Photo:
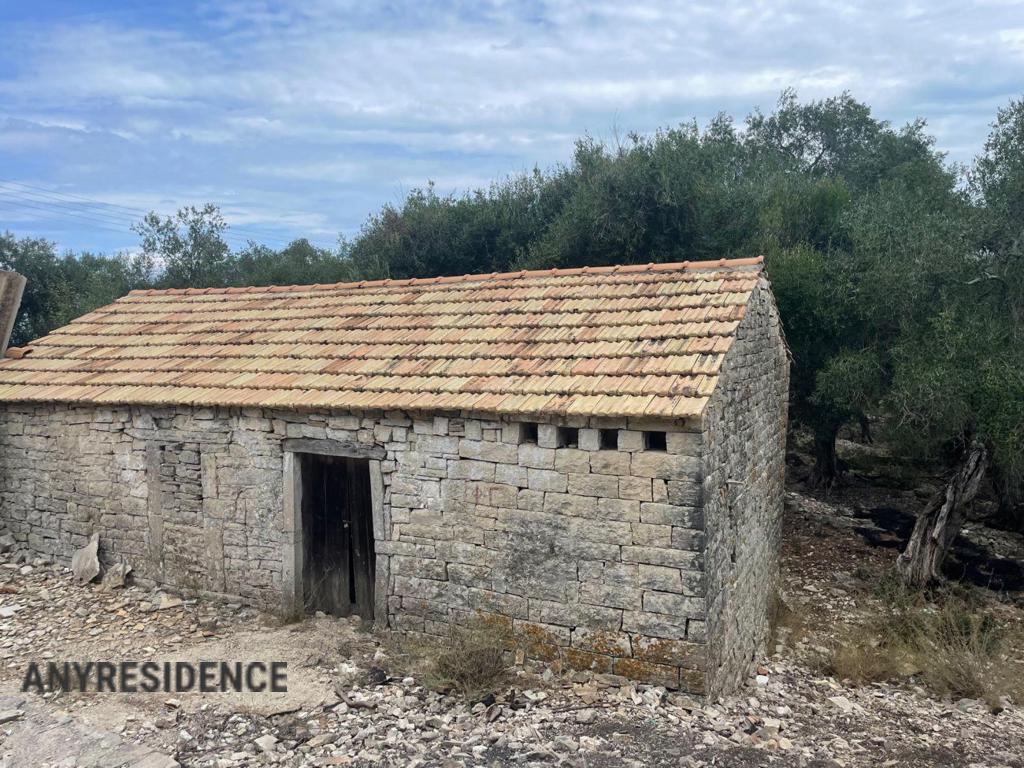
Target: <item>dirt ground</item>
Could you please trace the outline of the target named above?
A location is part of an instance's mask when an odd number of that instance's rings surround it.
[[[873,475],[865,462],[828,498],[812,496],[795,483],[787,494],[781,597],[792,620],[780,627],[775,643],[741,690],[723,701],[699,703],[679,694],[609,676],[517,669],[479,703],[427,689],[388,639],[365,630],[359,622],[321,617],[290,625],[236,604],[190,601],[133,586],[105,591],[98,584],[74,585],[67,570],[7,553],[0,556],[0,766],[131,766],[135,768],[364,765],[459,766],[544,765],[595,766],[1024,766],[1024,703],[1005,697],[997,703],[935,694],[913,677],[858,686],[831,675],[825,662],[840,630],[875,608],[866,582],[891,565],[922,490],[914,483]],[[20,693],[28,661],[69,660],[286,660],[288,694],[206,694]],[[1024,543],[973,523],[958,545],[951,566],[977,585],[1007,626],[1024,623],[1017,570],[1024,559]],[[1008,673],[1024,662],[1024,649],[1011,649],[1005,660]]]

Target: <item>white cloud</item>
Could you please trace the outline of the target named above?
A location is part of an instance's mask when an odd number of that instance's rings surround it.
[[[754,107],[770,108],[783,88],[794,85],[804,97],[823,97],[847,89],[897,124],[923,115],[956,159],[967,160],[980,146],[995,106],[1018,94],[1024,78],[1024,4],[1015,0],[907,2],[812,3],[807,0],[698,2],[537,0],[533,2],[378,4],[341,0],[308,0],[301,4],[261,0],[211,0],[195,6],[188,26],[90,15],[88,23],[56,19],[20,27],[0,60],[12,74],[0,77],[4,115],[35,125],[0,134],[0,151],[34,152],[53,145],[53,130],[76,132],[77,142],[62,144],[52,160],[54,177],[86,189],[100,185],[94,177],[72,178],[71,169],[104,166],[106,194],[118,184],[128,197],[166,196],[181,199],[204,188],[214,201],[243,201],[248,221],[280,228],[299,225],[351,229],[382,203],[430,178],[460,186],[567,159],[576,135],[651,130],[690,116],[706,119],[724,108],[740,119]],[[296,212],[292,218],[272,215],[276,209]]]

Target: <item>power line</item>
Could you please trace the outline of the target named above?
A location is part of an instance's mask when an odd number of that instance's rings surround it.
[[[134,216],[104,210],[104,203],[95,203],[85,204],[63,200],[59,196],[25,191],[8,186],[6,182],[0,182],[0,194],[13,195],[34,202],[56,207],[63,211],[69,210],[79,215],[85,214],[103,221],[128,228],[140,222],[144,215]],[[281,247],[285,246],[290,242],[281,238],[229,225],[227,235],[257,240]]]
[[[8,200],[0,197],[0,210],[9,209],[25,213],[35,219],[39,219],[66,223],[70,221],[87,223],[91,228],[113,233],[124,236],[135,235],[127,226],[122,226],[103,220],[96,219],[84,214],[72,212],[55,210],[29,202]],[[245,239],[225,233],[225,241],[237,248],[247,244]]]
[[[95,216],[119,225],[127,225],[134,224],[149,212],[142,209],[106,202],[67,192],[59,192],[35,185],[0,179],[0,189],[7,187],[5,191],[26,197],[31,200],[72,209],[80,214],[84,211],[91,216]],[[229,225],[229,231],[232,235],[237,234],[247,239],[283,248],[293,241],[246,227],[237,227]],[[96,207],[100,210],[90,210]]]
[[[78,213],[54,210],[45,206],[35,205],[31,202],[0,199],[0,207],[19,209],[23,210],[28,209],[31,214],[37,218],[42,218],[52,220],[62,220],[71,217],[78,221],[84,221],[95,227],[122,234],[129,234],[131,230],[127,227],[120,227],[106,221],[97,219]]]
[[[75,203],[56,202],[33,194],[19,191],[13,191],[0,183],[0,195],[12,200],[30,202],[42,204],[48,207],[53,207],[61,210],[68,209],[75,213],[85,213],[98,219],[122,226],[129,227],[138,221],[129,217],[107,213],[101,210],[97,210]]]

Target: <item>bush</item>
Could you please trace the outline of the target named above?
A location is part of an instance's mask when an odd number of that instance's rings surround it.
[[[962,588],[948,587],[930,592],[909,587],[893,573],[886,573],[872,584],[872,593],[883,603],[883,610],[867,624],[850,628],[833,646],[828,668],[838,677],[858,684],[914,676],[937,694],[985,699],[994,704],[1002,694],[1018,692],[1022,687],[1022,671],[1005,663],[1001,655],[1006,643],[1006,630],[994,615],[986,611],[975,594]]]
[[[505,677],[507,669],[504,657],[505,645],[501,638],[494,633],[493,628],[486,626],[452,627],[448,638],[437,650],[428,682],[432,687],[452,689],[471,699],[475,699],[492,692],[499,686]]]
[[[507,677],[506,651],[510,644],[508,631],[502,626],[481,618],[463,626],[451,625],[447,638],[439,638],[420,635],[403,637],[396,651],[428,688],[446,693],[457,693],[472,700],[477,700],[499,688]]]

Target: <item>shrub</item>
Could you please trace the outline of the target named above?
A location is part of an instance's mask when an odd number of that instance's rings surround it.
[[[502,638],[496,635],[490,626],[475,626],[468,627],[452,627],[448,638],[439,646],[432,668],[429,683],[432,687],[452,689],[472,700],[494,691],[505,677],[507,669],[504,657],[504,643]]]
[[[882,611],[867,624],[849,627],[832,648],[828,668],[837,677],[857,683],[867,683],[915,675],[934,692],[944,695],[985,699],[994,704],[1003,693],[1015,692],[1022,689],[1021,670],[1004,663],[1000,655],[1005,646],[1006,632],[994,615],[986,611],[976,594],[961,587],[948,586],[930,592],[907,586],[894,573],[887,573],[872,582],[871,591],[882,603]]]
[[[499,688],[508,674],[505,653],[509,645],[508,631],[503,627],[480,617],[463,626],[452,625],[447,636],[442,638],[419,635],[402,637],[394,651],[429,688],[446,693],[454,692],[475,701]]]

